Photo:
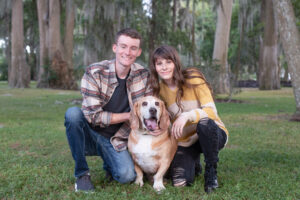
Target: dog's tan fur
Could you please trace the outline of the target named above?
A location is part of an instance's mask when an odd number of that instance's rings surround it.
[[[158,192],[164,189],[163,180],[164,175],[168,169],[175,154],[177,147],[177,142],[175,138],[170,134],[169,129],[170,122],[168,113],[163,102],[157,98],[152,96],[147,96],[135,103],[132,113],[131,122],[131,131],[128,142],[128,147],[131,154],[134,162],[137,175],[135,183],[143,187],[143,171],[148,175],[153,175],[154,182],[153,187]],[[143,102],[151,102],[155,101],[159,106],[155,109],[159,109],[160,116],[158,116],[158,122],[159,130],[155,130],[156,134],[154,136],[150,131],[143,127],[143,117],[140,112],[141,108]]]

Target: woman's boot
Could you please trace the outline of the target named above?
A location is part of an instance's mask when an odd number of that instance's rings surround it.
[[[205,175],[204,173],[205,183],[204,188],[206,193],[210,193],[220,185],[218,185],[217,174],[217,163],[212,164],[208,163],[207,163],[205,167]]]

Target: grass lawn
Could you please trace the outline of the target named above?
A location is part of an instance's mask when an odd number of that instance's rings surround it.
[[[220,187],[216,192],[210,195],[206,195],[203,188],[204,180],[202,175],[196,178],[195,182],[192,186],[183,188],[175,188],[168,182],[166,186],[167,190],[161,194],[156,194],[148,182],[141,188],[133,184],[120,184],[114,181],[109,183],[105,179],[105,174],[102,168],[102,160],[97,157],[88,157],[88,161],[96,191],[92,194],[74,193],[74,164],[65,135],[64,120],[64,113],[68,107],[81,105],[74,104],[73,100],[81,98],[79,91],[49,90],[35,89],[34,85],[29,89],[9,89],[6,82],[0,82],[0,195],[0,199],[175,199],[226,199],[230,200],[235,199],[300,199],[300,123],[287,121],[296,109],[291,87],[275,91],[259,91],[255,89],[246,89],[241,93],[233,97],[243,103],[217,103],[218,112],[230,133],[229,142],[226,148],[221,151],[218,172]],[[203,164],[203,156],[201,158]]]

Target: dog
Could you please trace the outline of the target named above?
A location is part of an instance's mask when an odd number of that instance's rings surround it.
[[[128,148],[134,161],[135,169],[137,175],[135,183],[141,187],[143,186],[143,172],[149,176],[153,176],[153,187],[155,191],[160,192],[165,189],[163,182],[163,177],[170,165],[177,149],[177,141],[170,133],[169,128],[170,122],[169,115],[166,109],[163,101],[153,96],[145,96],[134,104],[131,114],[131,132],[128,139]]]

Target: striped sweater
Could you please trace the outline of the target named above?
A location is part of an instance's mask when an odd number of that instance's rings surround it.
[[[198,135],[196,133],[196,128],[197,124],[201,119],[205,118],[209,118],[215,121],[215,122],[228,136],[228,131],[218,115],[216,107],[210,91],[207,85],[203,79],[197,78],[188,79],[188,83],[193,84],[201,84],[193,88],[183,87],[184,93],[183,97],[181,99],[183,110],[179,112],[179,108],[176,103],[176,99],[177,89],[171,90],[167,85],[162,82],[160,84],[160,95],[161,99],[165,102],[168,110],[171,115],[172,122],[174,122],[179,115],[184,115],[189,119],[183,130],[183,135],[178,140],[178,145],[186,147],[190,146],[195,143],[198,139]]]

